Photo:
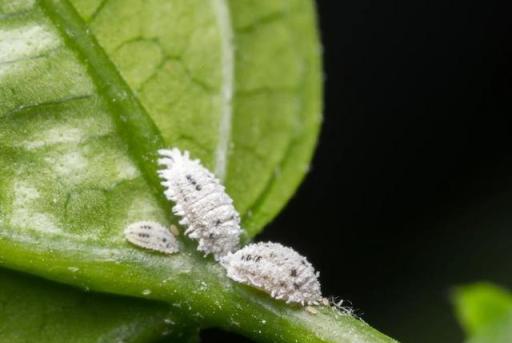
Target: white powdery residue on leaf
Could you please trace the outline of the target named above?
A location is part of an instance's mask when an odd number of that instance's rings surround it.
[[[13,184],[13,192],[14,198],[10,220],[10,225],[16,229],[25,230],[33,230],[49,234],[52,233],[61,233],[62,229],[58,225],[53,215],[42,211],[38,206],[41,202],[39,192],[31,182],[30,180],[16,180]]]
[[[80,151],[75,151],[71,150],[65,152],[49,155],[44,158],[45,162],[52,168],[55,174],[59,177],[66,179],[66,181],[73,180],[74,182],[78,182],[83,179],[84,175],[83,171],[88,169],[89,159]]]
[[[31,230],[36,231],[47,234],[54,234],[62,232],[62,228],[58,227],[55,217],[47,213],[30,211],[30,209],[17,209],[17,208],[13,210],[10,225],[15,228],[20,230]]]
[[[43,53],[58,46],[59,42],[58,36],[43,26],[38,24],[32,24],[30,25],[8,29],[0,29],[0,63],[8,63],[17,61],[25,58],[29,58]]]
[[[125,156],[121,155],[116,156],[115,163],[115,169],[117,173],[116,178],[120,180],[131,180],[135,179],[140,176],[140,172],[135,163],[131,160]]]
[[[182,218],[180,223],[186,227],[185,235],[198,241],[198,250],[208,254],[213,254],[216,260],[237,249],[239,245],[241,231],[240,226],[240,217],[233,205],[233,201],[226,193],[219,180],[197,160],[192,160],[187,151],[183,153],[176,148],[168,150],[159,150],[160,157],[159,164],[164,166],[164,169],[158,171],[165,189],[165,197],[174,202],[173,213]]]
[[[131,243],[140,247],[168,254],[172,254],[179,251],[178,243],[174,235],[166,228],[159,223],[148,221],[141,221],[139,222],[133,223],[126,227],[124,233],[127,240]]]
[[[319,275],[305,257],[300,255],[294,250],[277,243],[268,242],[248,245],[234,253],[228,255],[221,259],[221,265],[226,269],[228,277],[238,282],[252,286],[267,292],[274,298],[283,300],[289,303],[296,303],[304,305],[319,305],[323,299],[318,278]]]
[[[29,150],[37,149],[40,148],[55,144],[67,144],[72,143],[76,144],[80,143],[83,139],[85,135],[83,130],[79,128],[65,125],[59,125],[61,126],[56,126],[43,131],[38,131],[33,135],[28,137],[28,138],[24,143],[24,147]]]

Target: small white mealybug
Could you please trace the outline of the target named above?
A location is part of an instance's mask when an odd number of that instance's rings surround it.
[[[268,242],[248,245],[234,253],[229,254],[221,259],[220,263],[226,269],[228,277],[238,282],[249,285],[267,292],[274,298],[284,300],[288,303],[298,303],[304,305],[319,305],[323,299],[318,278],[319,274],[308,261],[294,250],[277,243]]]
[[[169,150],[165,149],[159,150],[160,157],[159,164],[165,167],[158,172],[162,180],[162,184],[165,188],[165,196],[176,204],[172,209],[174,214],[181,217],[180,224],[186,227],[185,235],[198,241],[198,250],[208,254],[213,254],[216,260],[238,248],[241,233],[239,213],[234,208],[232,199],[226,194],[225,189],[220,183],[220,181],[197,160],[192,160],[187,151],[183,153],[175,148]]]
[[[125,237],[129,242],[137,246],[167,254],[172,254],[179,251],[178,243],[174,235],[166,228],[159,223],[148,221],[140,221],[128,225],[124,231]]]

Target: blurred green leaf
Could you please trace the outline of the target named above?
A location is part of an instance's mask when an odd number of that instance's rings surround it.
[[[457,288],[454,292],[453,297],[458,318],[461,324],[469,338],[468,342],[475,343],[505,343],[512,342],[512,296],[509,291],[490,283],[477,283]]]

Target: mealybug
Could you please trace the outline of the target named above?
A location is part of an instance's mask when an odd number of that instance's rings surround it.
[[[158,172],[162,180],[162,184],[165,188],[165,196],[174,202],[173,213],[181,217],[180,224],[186,227],[185,234],[193,239],[198,240],[198,250],[208,254],[213,254],[216,260],[238,248],[240,237],[240,217],[233,205],[232,199],[226,194],[225,189],[216,177],[196,160],[192,160],[186,150],[183,154],[179,149],[168,149],[158,150],[161,157],[158,162],[165,167]]]
[[[228,277],[238,282],[252,286],[267,292],[274,298],[284,300],[288,303],[298,303],[304,305],[319,305],[323,299],[318,278],[319,274],[308,261],[294,250],[277,243],[268,242],[248,245],[234,253],[229,254],[221,259],[220,263],[226,269]]]
[[[159,223],[148,221],[142,221],[133,223],[127,226],[124,232],[126,239],[131,243],[140,247],[168,254],[172,254],[178,252],[179,250],[178,244],[174,235],[166,228]]]

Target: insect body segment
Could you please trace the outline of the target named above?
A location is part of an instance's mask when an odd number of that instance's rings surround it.
[[[237,249],[239,244],[240,228],[240,218],[238,213],[234,208],[232,199],[226,194],[225,189],[216,177],[196,160],[192,160],[187,151],[183,153],[176,149],[168,149],[158,150],[161,157],[158,162],[165,167],[158,172],[162,180],[162,184],[165,188],[165,196],[176,204],[172,210],[175,215],[181,217],[180,224],[186,227],[185,235],[198,241],[198,249],[206,254],[213,254],[216,260],[228,253]]]
[[[288,303],[295,303],[311,305],[319,305],[323,299],[318,278],[319,274],[308,261],[294,250],[277,243],[268,242],[248,245],[234,253],[229,254],[221,259],[220,263],[226,269],[228,277],[238,282],[246,284],[268,292],[274,298],[284,300]]]
[[[126,227],[124,233],[127,240],[133,244],[147,249],[161,252],[167,254],[172,254],[179,251],[179,247],[175,237],[170,231],[159,223],[148,221],[142,221],[133,223]]]

